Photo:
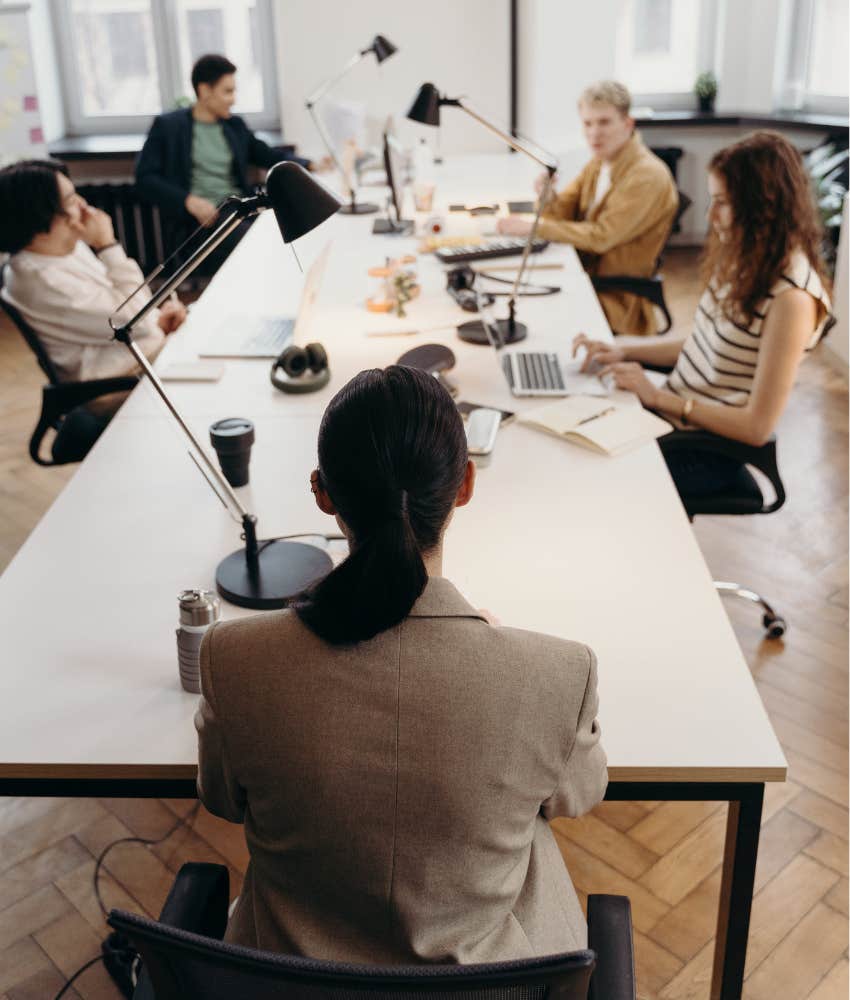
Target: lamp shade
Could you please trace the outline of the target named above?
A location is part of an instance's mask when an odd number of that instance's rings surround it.
[[[408,118],[419,123],[434,126],[440,126],[440,95],[433,83],[424,83],[420,88],[407,114]]]
[[[371,48],[375,55],[376,59],[379,64],[391,56],[397,51],[397,47],[390,42],[385,36],[379,34],[374,37]]]
[[[265,186],[268,203],[273,210],[284,242],[290,243],[315,228],[341,208],[341,202],[322,185],[311,177],[307,170],[293,161],[285,161],[274,165],[268,173]]]

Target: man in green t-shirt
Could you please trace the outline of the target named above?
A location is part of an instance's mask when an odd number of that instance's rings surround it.
[[[154,121],[136,164],[136,181],[139,192],[150,201],[158,205],[166,222],[166,243],[173,249],[199,224],[209,224],[216,217],[216,205],[230,194],[245,195],[250,193],[249,173],[251,167],[267,169],[282,160],[294,160],[308,169],[324,169],[324,160],[317,164],[296,156],[293,146],[273,148],[255,136],[241,117],[230,113],[236,98],[236,66],[224,56],[211,54],[199,58],[192,69],[191,79],[196,98],[194,105],[158,116]],[[244,224],[225,244],[216,255],[222,261],[249,226]]]

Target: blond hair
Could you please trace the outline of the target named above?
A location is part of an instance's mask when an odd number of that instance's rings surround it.
[[[581,94],[578,101],[578,105],[609,104],[624,115],[628,115],[631,107],[631,96],[629,90],[621,83],[611,80],[603,80],[588,86]]]

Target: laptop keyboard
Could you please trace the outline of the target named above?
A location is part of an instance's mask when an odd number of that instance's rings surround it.
[[[243,347],[249,351],[266,351],[280,353],[292,335],[294,323],[292,319],[268,318],[255,321],[257,326],[255,332],[246,331],[244,338],[241,342]]]
[[[503,356],[502,362],[504,371],[512,393],[517,396],[558,396],[566,394],[566,388],[557,354],[540,352],[513,352]]]

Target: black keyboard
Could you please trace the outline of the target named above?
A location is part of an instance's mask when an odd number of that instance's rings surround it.
[[[438,249],[435,253],[436,257],[444,264],[453,264],[514,255],[522,255],[527,240],[520,238],[507,238],[492,241],[485,244],[445,247]],[[545,249],[549,244],[549,240],[535,239],[531,246],[530,253],[537,253]]]

